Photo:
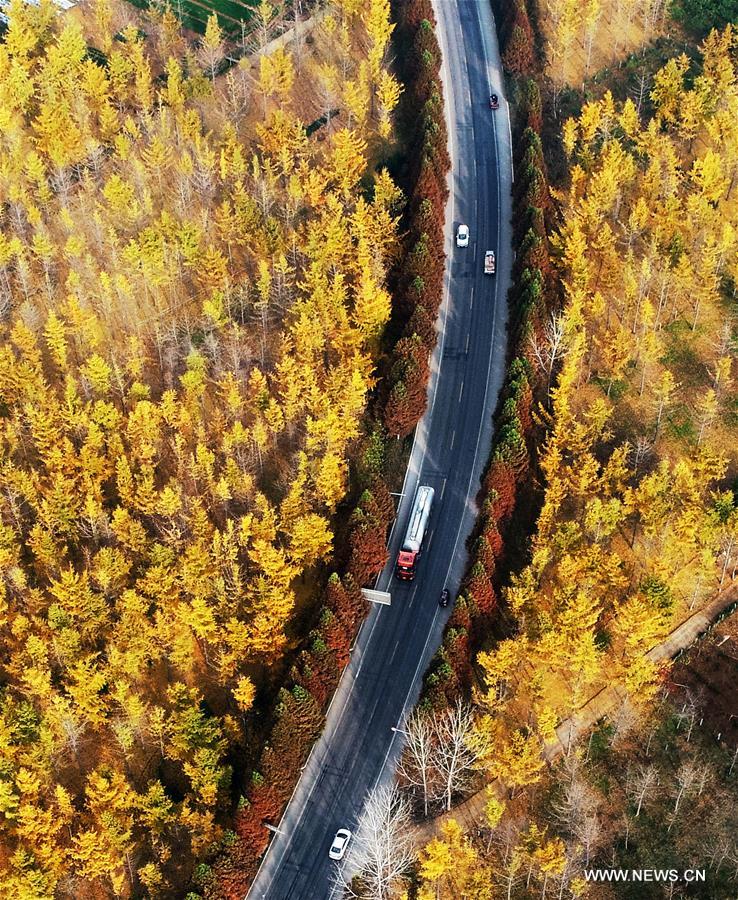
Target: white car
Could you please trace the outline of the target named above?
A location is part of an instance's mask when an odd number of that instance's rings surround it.
[[[341,828],[336,833],[329,851],[329,857],[334,860],[342,860],[349,842],[352,836],[351,832],[345,828]]]
[[[467,247],[469,244],[469,230],[468,226],[464,224],[460,224],[457,231],[456,240],[457,247]]]

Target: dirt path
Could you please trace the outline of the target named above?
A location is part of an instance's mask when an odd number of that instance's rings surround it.
[[[660,643],[647,652],[646,656],[654,663],[672,659],[690,646],[707,632],[724,611],[733,603],[738,602],[738,585],[730,585],[703,608],[682,622]],[[550,764],[601,719],[619,708],[626,698],[626,693],[621,687],[607,686],[594,695],[575,715],[562,721],[556,729],[556,739],[544,748],[543,756]],[[439,834],[442,823],[453,817],[468,831],[478,828],[483,819],[484,810],[487,800],[487,789],[483,788],[453,809],[416,827],[414,831],[415,840],[420,846]],[[508,796],[508,789],[499,779],[492,783],[492,789],[501,801]]]

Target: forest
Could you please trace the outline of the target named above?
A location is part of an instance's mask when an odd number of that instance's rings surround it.
[[[546,374],[560,366],[539,416],[552,422],[539,463],[547,487],[530,552],[531,563],[515,577],[506,597],[520,627],[517,636],[480,657],[494,729],[509,717],[533,739],[535,719],[519,720],[520,710],[568,715],[607,681],[619,680],[633,696],[648,697],[660,675],[642,656],[669,629],[726,584],[735,574],[735,422],[732,386],[736,260],[736,105],[735,34],[713,32],[703,46],[699,72],[689,74],[687,57],[674,59],[654,76],[654,116],[642,124],[631,99],[616,105],[611,95],[585,103],[581,115],[564,123],[563,142],[571,164],[570,186],[560,194],[564,224],[553,242],[564,289],[565,307],[551,314],[541,334],[530,334],[530,354]]]
[[[171,10],[141,12],[116,0],[86,0],[67,15],[44,0],[37,7],[13,0],[0,50],[0,591],[2,664],[0,810],[4,819],[0,894],[13,898],[183,895],[197,861],[207,859],[235,837],[227,827],[236,789],[234,759],[254,742],[261,687],[299,640],[294,617],[320,589],[319,580],[335,547],[334,514],[344,498],[391,303],[386,281],[401,195],[386,170],[373,165],[389,134],[401,87],[384,63],[392,27],[387,0],[337,0],[307,41],[242,60],[221,74],[226,42],[214,15],[197,46],[187,39]],[[310,139],[305,126],[338,104],[343,114]],[[254,15],[265,26],[275,11],[264,1]]]
[[[641,896],[729,897],[736,893],[732,825],[736,742],[700,731],[703,704],[671,687],[668,664],[645,655],[677,626],[719,595],[729,599],[738,567],[738,459],[735,414],[736,301],[738,300],[738,32],[730,26],[712,31],[700,43],[684,34],[682,46],[660,65],[647,69],[675,44],[657,41],[672,12],[697,36],[706,32],[684,12],[696,5],[593,3],[608,27],[628,6],[634,40],[628,47],[613,48],[606,68],[580,88],[590,54],[581,34],[563,33],[553,7],[566,4],[518,2],[500,13],[503,61],[514,101],[516,258],[511,296],[513,356],[496,420],[495,445],[480,494],[481,516],[471,544],[470,567],[419,704],[406,725],[408,740],[392,798],[383,798],[402,854],[402,822],[437,817],[416,832],[426,843],[396,894],[430,900],[430,897],[637,896],[589,885],[583,870],[594,863],[608,868],[705,864],[710,884],[701,895],[666,885]],[[629,53],[640,77],[627,82],[612,62],[613,51]],[[576,61],[551,54],[552,41],[570,40]]]

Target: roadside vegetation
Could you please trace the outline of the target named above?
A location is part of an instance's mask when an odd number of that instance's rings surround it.
[[[519,625],[518,634],[479,658],[486,687],[487,722],[500,752],[508,741],[550,740],[540,721],[567,717],[603,685],[617,680],[633,696],[646,700],[658,685],[659,673],[642,655],[732,578],[737,512],[733,487],[736,469],[732,381],[736,263],[735,124],[738,107],[733,31],[713,32],[703,48],[700,70],[686,82],[687,60],[673,60],[654,77],[655,118],[641,123],[631,100],[616,108],[610,96],[585,105],[580,118],[564,123],[563,140],[572,165],[568,191],[559,193],[564,222],[555,243],[566,300],[563,311],[552,315],[548,335],[532,337],[531,348],[559,354],[559,375],[541,412],[552,424],[539,461],[546,491],[531,548],[531,563],[513,579],[505,597]],[[512,784],[502,761],[496,774]]]
[[[566,896],[657,898],[662,897],[699,897],[721,900],[735,896],[738,875],[735,813],[738,787],[738,704],[733,687],[738,671],[736,652],[738,624],[732,615],[676,662],[654,702],[641,712],[627,699],[544,774],[535,785],[502,803],[492,795],[468,833],[451,817],[445,817],[437,835],[420,853],[418,890],[409,894],[422,900],[470,897],[476,898]],[[705,880],[694,883],[587,885],[584,868],[612,869],[702,870]]]
[[[678,701],[658,703],[668,668],[649,662],[644,653],[736,578],[738,510],[735,399],[737,250],[738,48],[735,29],[713,30],[698,47],[648,43],[670,24],[671,7],[643,4],[652,22],[627,49],[647,60],[640,101],[627,90],[614,97],[607,80],[617,58],[578,95],[567,87],[569,118],[560,118],[566,74],[537,53],[556,36],[544,3],[533,14],[522,0],[500,15],[504,61],[515,106],[517,260],[510,303],[516,328],[508,384],[497,414],[496,442],[480,498],[483,512],[471,548],[471,565],[418,708],[406,724],[408,739],[398,778],[417,818],[450,809],[461,798],[493,781],[473,807],[477,824],[468,832],[444,813],[439,836],[421,852],[415,879],[395,882],[395,891],[417,897],[605,896],[581,878],[583,864],[697,866],[705,842],[732,831],[733,751],[687,729]],[[587,749],[568,745],[555,728],[605,689],[618,700]],[[732,896],[734,876],[727,847],[719,863],[710,856],[708,896]],[[636,817],[632,804],[634,786],[649,764],[660,787]],[[720,813],[701,833],[710,811],[709,783],[720,796]],[[545,766],[563,748],[566,758],[551,777]],[[595,4],[609,21],[623,5]],[[684,814],[687,795],[695,816]],[[523,536],[536,515],[531,539]]]
[[[11,4],[10,26],[0,44],[0,301],[2,305],[0,466],[2,654],[0,811],[4,819],[0,891],[6,897],[182,896],[197,863],[238,842],[227,826],[238,795],[269,782],[290,788],[365,609],[359,588],[385,558],[362,550],[365,532],[384,534],[393,509],[385,487],[345,510],[351,464],[359,467],[366,488],[382,467],[382,439],[366,435],[365,410],[392,305],[387,283],[402,196],[385,169],[373,166],[386,149],[401,88],[384,63],[391,31],[388,2],[335,3],[307,43],[242,63],[217,79],[224,41],[213,16],[201,46],[193,50],[170,11],[139,16],[128,4],[96,0],[64,15],[51,4]],[[297,648],[307,638],[312,656],[278,693]],[[243,766],[258,759],[268,732],[272,763],[245,780]],[[327,108],[341,111],[309,140],[305,127]],[[346,548],[335,538],[337,515],[352,522]],[[334,559],[354,566],[349,576],[325,578]],[[253,848],[239,860],[246,879],[260,849]],[[219,887],[209,876],[210,892],[243,894],[242,884]]]
[[[738,775],[733,754],[716,743],[715,736],[698,727],[702,710],[676,688],[673,697],[663,696],[651,711],[633,728],[633,714],[623,710],[620,721],[602,723],[581,746],[559,760],[529,792],[509,801],[501,817],[499,803],[491,801],[473,832],[467,832],[452,818],[445,820],[438,835],[421,850],[418,863],[419,887],[409,895],[419,900],[437,900],[554,897],[627,897],[631,898],[696,897],[723,900],[734,897],[738,880],[736,868],[736,801],[738,797]],[[704,872],[704,880],[692,885],[680,883],[595,884],[586,880],[585,869],[672,870],[680,876],[686,869]]]

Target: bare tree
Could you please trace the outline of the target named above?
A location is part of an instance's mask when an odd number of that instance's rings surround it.
[[[733,770],[736,762],[736,760],[738,757],[738,746],[736,746],[736,748],[734,752],[729,770],[729,775],[732,775]]]
[[[649,764],[640,767],[636,770],[628,786],[627,791],[632,802],[636,803],[636,810],[635,817],[639,817],[644,802],[652,796],[659,782],[658,772],[654,765]]]
[[[347,892],[344,896],[366,900],[387,900],[392,896],[394,889],[403,878],[415,858],[415,850],[409,828],[411,820],[409,803],[402,795],[396,783],[392,782],[374,789],[368,798],[360,819],[343,868],[337,875],[336,884]],[[360,883],[359,893],[352,885],[353,877],[358,874]]]
[[[689,689],[687,689],[687,700],[682,706],[681,710],[677,713],[678,726],[681,731],[683,722],[687,724],[686,738],[688,743],[691,739],[692,733],[697,720],[700,709],[700,696],[695,697]]]
[[[550,390],[553,373],[556,363],[563,355],[565,350],[564,342],[565,332],[564,315],[553,311],[545,326],[541,337],[533,331],[528,342],[538,365],[547,378],[547,390]]]
[[[627,697],[626,697],[620,705],[616,713],[611,719],[611,723],[614,728],[611,740],[611,746],[615,749],[622,745],[623,741],[631,732],[639,720],[639,714]]]
[[[584,862],[585,867],[589,865],[592,853],[597,847],[601,832],[601,824],[599,818],[595,812],[590,812],[582,817],[575,825],[573,833],[583,850],[585,855]]]
[[[597,814],[597,799],[590,785],[581,778],[582,760],[578,753],[563,758],[562,767],[568,778],[564,785],[563,793],[552,805],[553,816],[574,839],[576,848],[570,855],[573,860],[583,848],[585,854],[585,865],[589,864],[590,856],[600,834],[600,823]]]
[[[672,818],[667,831],[671,831],[677,817],[679,807],[684,797],[689,795],[696,787],[701,774],[698,764],[692,760],[688,760],[680,765],[676,773],[675,796],[675,803]]]
[[[650,91],[651,77],[644,67],[639,74],[634,89],[630,92],[636,103],[637,112],[640,117],[643,103]]]
[[[666,13],[667,5],[663,0],[649,0],[644,5],[641,15],[643,23],[644,33],[644,42],[643,47],[650,38],[654,31],[659,25],[663,25],[663,21]]]
[[[654,441],[644,435],[638,437],[636,444],[632,446],[632,453],[635,470],[637,474],[642,463],[653,454]]]
[[[569,831],[573,831],[576,824],[596,807],[596,802],[591,788],[576,775],[565,787],[563,795],[554,807],[555,815]]]
[[[405,734],[406,745],[398,767],[398,774],[413,788],[419,791],[423,800],[424,814],[427,818],[429,804],[438,793],[439,774],[434,766],[435,752],[435,730],[433,718],[417,709],[407,721]]]
[[[474,740],[474,718],[472,708],[458,700],[456,705],[440,714],[435,720],[435,728],[437,736],[434,757],[434,767],[440,775],[442,791],[436,799],[443,799],[445,809],[450,811],[453,794],[466,786],[472,774],[480,768],[482,759],[487,749]]]
[[[246,77],[246,66],[241,62],[228,72],[225,79],[226,90],[225,97],[227,114],[234,120],[239,120],[245,115],[250,105],[252,88]]]
[[[251,24],[250,34],[251,38],[256,37],[256,48],[259,53],[263,51],[267,45],[272,34],[274,21],[277,11],[273,5],[269,4],[261,4],[256,7],[255,14]]]

